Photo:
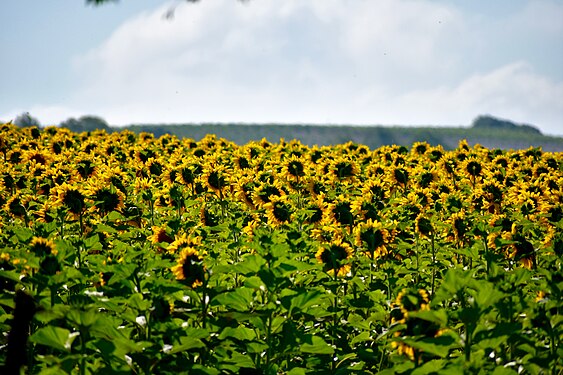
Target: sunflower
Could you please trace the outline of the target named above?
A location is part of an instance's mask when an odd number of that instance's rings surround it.
[[[271,183],[265,182],[256,187],[253,193],[253,202],[258,208],[269,202],[276,197],[279,197],[286,194],[279,182],[273,182]]]
[[[194,248],[200,245],[200,237],[190,237],[185,234],[180,235],[175,236],[174,242],[171,242],[167,249],[168,253],[174,254],[175,253],[180,253],[183,249],[190,248]]]
[[[396,167],[392,169],[390,177],[392,185],[393,184],[397,184],[402,186],[406,186],[409,180],[409,173],[407,169],[400,167]]]
[[[230,185],[228,177],[226,172],[226,168],[220,165],[214,164],[209,164],[204,168],[202,178],[203,182],[208,188],[217,193],[221,194],[226,187]]]
[[[450,218],[451,227],[453,235],[453,240],[457,243],[463,243],[466,235],[469,231],[470,227],[464,212],[460,210],[459,212],[453,213]]]
[[[528,269],[532,269],[536,263],[535,250],[533,245],[526,239],[524,235],[518,232],[519,233],[514,234],[512,240],[514,241],[511,245],[512,251],[508,256],[520,262],[523,267]]]
[[[39,237],[34,237],[30,243],[30,251],[39,257],[43,257],[47,255],[57,255],[58,251],[56,249],[55,244],[51,241],[45,238]]]
[[[368,219],[367,221],[359,224],[355,229],[355,244],[359,247],[363,247],[366,251],[366,253],[372,260],[388,253],[387,246],[392,241],[392,234],[385,228],[381,222]]]
[[[219,215],[209,208],[204,204],[201,208],[200,211],[200,219],[201,223],[205,226],[213,227],[219,225],[220,223],[220,215]]]
[[[317,252],[315,256],[319,263],[322,263],[324,271],[330,274],[334,274],[341,277],[346,275],[350,272],[351,268],[350,264],[347,263],[353,253],[351,246],[346,242],[339,238],[337,238],[329,243],[322,245]]]
[[[194,246],[189,246],[181,250],[177,265],[173,266],[171,269],[177,280],[178,280],[193,288],[203,285],[205,274],[205,267],[203,264],[203,258],[196,249]]]
[[[235,191],[234,195],[237,200],[246,204],[249,208],[253,209],[255,208],[254,203],[252,199],[252,195],[256,185],[253,178],[249,176],[242,176],[238,178],[236,183],[234,186]]]
[[[303,213],[305,223],[308,224],[318,225],[325,221],[327,217],[328,212],[327,211],[327,206],[321,196],[320,198],[316,198],[312,199],[309,203],[305,205]]]
[[[462,171],[469,179],[473,184],[479,176],[480,178],[484,172],[484,166],[476,157],[470,157],[463,161],[462,166]]]
[[[399,338],[403,337],[408,338],[430,338],[440,336],[443,332],[438,324],[427,321],[420,318],[410,316],[412,312],[426,311],[430,311],[428,294],[423,288],[417,291],[413,290],[404,290],[399,293],[391,311],[391,324],[404,324],[406,327],[394,333],[395,337]],[[414,361],[417,356],[422,354],[422,350],[414,348],[401,341],[393,341],[392,346],[397,349],[398,354],[405,355]]]
[[[298,181],[307,174],[307,171],[305,165],[301,159],[302,158],[292,155],[289,159],[285,161],[282,170],[282,175],[286,177],[289,181]]]
[[[347,225],[352,226],[354,223],[354,214],[352,211],[351,202],[350,202],[343,198],[341,198],[332,203],[328,204],[328,212],[331,219],[335,222],[341,225]]]
[[[280,226],[291,222],[292,216],[294,210],[287,196],[283,196],[274,198],[263,206],[266,210],[266,214],[269,222],[275,226]]]
[[[416,231],[419,235],[427,237],[431,237],[434,233],[434,229],[431,220],[427,218],[424,214],[420,213],[415,220],[415,227]]]
[[[92,209],[98,211],[100,214],[105,215],[113,211],[118,211],[124,208],[124,204],[125,196],[121,191],[110,185],[111,186],[101,186],[95,187],[91,189],[90,198],[94,203],[93,204]]]
[[[338,158],[331,163],[331,168],[334,178],[340,181],[347,180],[354,181],[359,171],[357,164],[353,159],[349,158],[344,158],[340,157],[342,158]]]
[[[166,227],[158,226],[153,226],[152,229],[153,234],[149,237],[150,241],[154,244],[166,243],[170,244],[175,240],[167,233],[167,229]]]
[[[25,206],[25,198],[20,195],[14,195],[8,199],[4,206],[5,211],[7,211],[10,215],[14,217],[21,218],[25,217],[27,213],[27,210]]]
[[[83,212],[86,207],[85,196],[80,188],[75,185],[71,185],[67,183],[62,184],[54,187],[52,191],[56,196],[55,204],[58,208],[60,206],[67,210],[71,213],[75,215],[79,215]]]
[[[430,151],[431,146],[426,142],[415,142],[411,148],[411,152],[418,157],[419,156],[425,155],[426,153]]]

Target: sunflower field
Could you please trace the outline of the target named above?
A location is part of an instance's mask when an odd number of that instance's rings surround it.
[[[253,142],[241,146],[209,134],[199,141],[127,131],[74,133],[62,128],[19,128],[5,123],[0,126],[0,330],[0,367],[35,374],[482,374],[563,374],[562,350],[563,154],[545,152],[537,148],[516,151],[484,148],[461,140],[455,151],[421,142],[408,146],[386,146],[373,150],[355,143],[310,148],[297,141]]]

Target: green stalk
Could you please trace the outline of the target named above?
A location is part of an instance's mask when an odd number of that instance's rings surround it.
[[[436,263],[435,244],[434,235],[435,234],[431,233],[431,237],[432,257],[432,266],[433,264],[432,271],[431,290],[431,294],[433,297],[434,293],[435,285]]]

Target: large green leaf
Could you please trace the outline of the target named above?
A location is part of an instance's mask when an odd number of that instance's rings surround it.
[[[70,350],[72,343],[76,337],[76,335],[71,335],[70,331],[64,328],[48,325],[50,326],[43,327],[37,330],[34,334],[30,336],[30,341],[39,344],[47,346],[63,351],[70,352]]]
[[[242,287],[232,291],[217,295],[211,302],[211,305],[216,306],[223,306],[229,310],[242,311],[247,311],[250,309],[250,305],[253,300],[253,294],[254,292],[251,288]]]
[[[334,354],[334,348],[330,345],[322,338],[318,336],[307,335],[302,339],[303,343],[300,345],[300,349],[303,353],[322,354]]]
[[[172,354],[173,354],[186,351],[190,351],[190,350],[203,348],[206,346],[205,345],[200,339],[186,336],[184,336],[180,338],[180,344],[178,345],[174,345],[172,349],[167,353]]]

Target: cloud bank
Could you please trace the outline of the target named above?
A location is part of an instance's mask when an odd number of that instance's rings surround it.
[[[175,2],[138,15],[124,24],[105,42],[74,61],[74,73],[81,86],[65,106],[76,112],[100,114],[111,124],[193,122],[243,122],[447,125],[469,124],[476,115],[485,113],[540,126],[545,133],[563,134],[563,82],[546,75],[524,56],[494,58],[495,43],[508,43],[521,34],[503,35],[511,24],[529,22],[527,31],[534,30],[540,37],[561,36],[563,22],[552,15],[563,10],[562,6],[549,2],[536,2],[503,20],[504,30],[496,33],[476,15],[470,16],[446,2],[394,0],[363,1],[321,0],[256,0],[243,4],[230,0],[209,0],[198,3],[177,5],[172,18],[165,17]],[[39,106],[33,114],[41,118],[43,112],[53,116],[57,108]],[[549,20],[541,25],[528,19],[531,15]]]

